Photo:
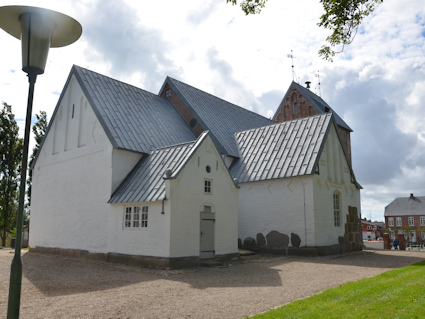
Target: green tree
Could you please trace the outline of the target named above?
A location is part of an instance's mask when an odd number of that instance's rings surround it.
[[[12,107],[3,102],[3,107],[0,112],[0,199],[0,234],[2,241],[2,246],[5,246],[7,233],[15,227],[16,213],[17,213],[19,186],[20,170],[23,148],[23,139],[19,138],[19,127],[12,112]]]
[[[31,203],[31,197],[32,175],[32,166],[41,143],[47,129],[47,116],[45,111],[40,111],[40,114],[36,114],[36,121],[32,128],[32,130],[36,144],[33,148],[29,163],[29,175],[27,181],[27,192],[29,207]]]
[[[333,57],[344,50],[345,45],[349,45],[354,39],[357,33],[358,28],[361,24],[364,18],[370,15],[374,10],[376,5],[384,0],[319,0],[326,12],[320,18],[320,22],[316,25],[332,31],[332,34],[326,38],[328,45],[323,45],[319,52],[319,56],[329,61],[333,61]],[[246,15],[253,14],[258,14],[265,5],[268,0],[244,0],[239,4]],[[237,4],[237,0],[227,0],[227,3]],[[339,46],[339,49],[333,49]]]

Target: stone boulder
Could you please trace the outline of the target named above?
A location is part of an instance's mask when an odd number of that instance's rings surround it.
[[[266,235],[267,243],[267,245],[273,248],[285,249],[288,247],[289,243],[289,236],[285,234],[283,234],[277,231],[271,231],[270,233]]]
[[[301,241],[300,237],[296,234],[295,233],[291,233],[291,245],[294,247],[300,247]]]

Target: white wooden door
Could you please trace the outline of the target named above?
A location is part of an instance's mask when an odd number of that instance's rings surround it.
[[[211,213],[205,213],[201,212],[200,231],[200,258],[203,259],[210,258],[214,258],[215,254],[214,245],[214,241],[215,219],[215,214]]]

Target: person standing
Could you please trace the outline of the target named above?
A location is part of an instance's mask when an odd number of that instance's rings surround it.
[[[393,242],[394,249],[397,250],[398,250],[399,243],[397,238],[395,238]]]

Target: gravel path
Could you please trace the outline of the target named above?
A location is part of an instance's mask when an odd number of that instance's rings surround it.
[[[299,257],[255,256],[245,257],[226,268],[199,268],[176,271],[164,271],[150,270],[127,266],[30,252],[23,255],[24,266],[20,318],[193,318],[238,318],[259,313],[297,299],[303,298],[346,282],[376,275],[391,269],[400,267],[424,260],[425,252],[370,250],[360,253],[341,256],[307,258]],[[0,248],[0,289],[4,296],[0,300],[0,315],[6,317],[10,267],[13,251]]]

